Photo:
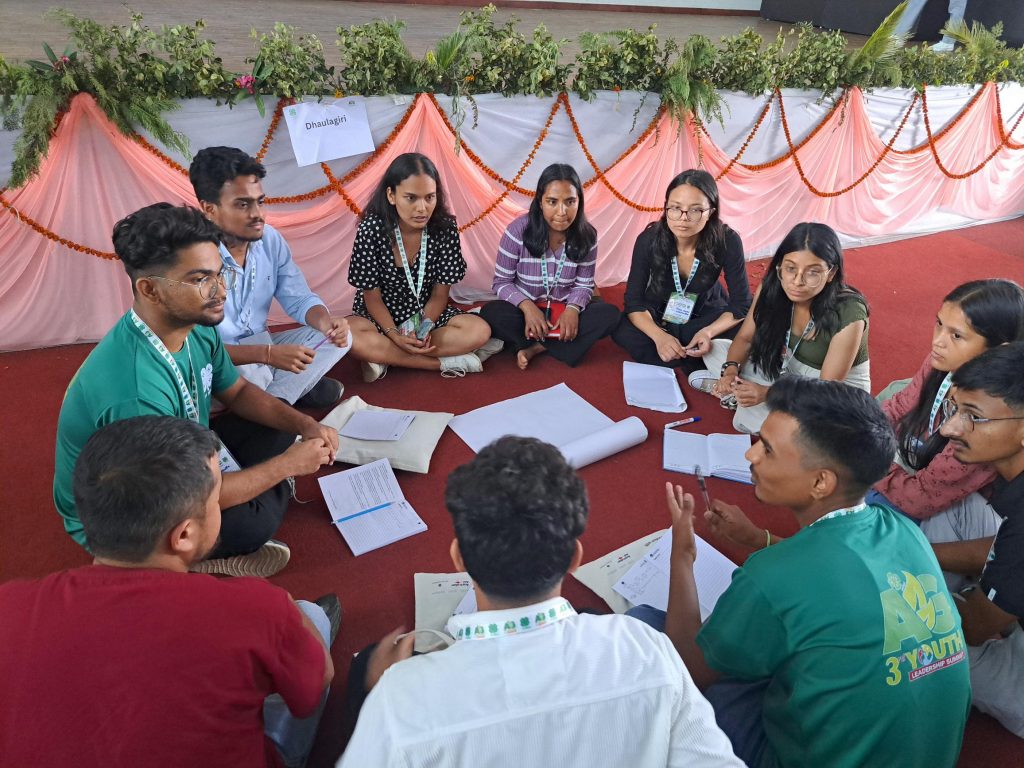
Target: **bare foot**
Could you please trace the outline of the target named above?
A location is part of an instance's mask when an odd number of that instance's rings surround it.
[[[526,370],[531,360],[538,355],[547,351],[545,346],[538,342],[525,349],[521,350],[517,353],[517,361],[518,365],[521,370]]]

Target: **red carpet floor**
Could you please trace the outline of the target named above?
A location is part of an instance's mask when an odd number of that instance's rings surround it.
[[[413,572],[453,571],[447,552],[453,531],[442,501],[446,474],[472,457],[470,449],[450,430],[442,436],[428,475],[398,472],[400,485],[430,529],[425,533],[355,559],[332,526],[314,478],[300,478],[297,491],[306,504],[294,504],[277,536],[292,546],[292,563],[272,581],[301,598],[313,598],[330,590],[339,594],[345,611],[341,635],[333,650],[337,673],[311,766],[332,766],[351,730],[344,717],[343,694],[351,654],[401,623],[410,628],[413,618]],[[396,370],[372,385],[361,383],[356,362],[345,359],[335,373],[346,383],[346,395],[358,395],[374,405],[459,413],[564,381],[615,421],[636,414],[652,433],[646,443],[582,470],[593,508],[583,541],[587,561],[668,524],[662,489],[666,478],[692,485],[690,477],[662,471],[660,427],[673,417],[626,406],[621,383],[622,351],[605,339],[577,369],[569,369],[551,359],[538,358],[526,373],[519,372],[510,353],[488,361],[485,374],[447,381],[434,374]],[[928,350],[934,314],[943,295],[962,281],[984,277],[1009,277],[1024,283],[1024,218],[1019,220],[850,251],[848,257],[849,280],[866,294],[871,306],[870,344],[874,392],[892,380],[912,375]],[[0,411],[2,418],[0,509],[0,580],[36,576],[88,562],[86,554],[65,535],[51,500],[55,427],[64,388],[91,348],[91,344],[0,355]],[[990,719],[975,713],[969,724],[960,766],[1024,766],[1024,744]],[[749,487],[711,478],[709,484],[712,495],[742,506],[755,521],[786,534],[796,528],[788,513],[757,504]],[[712,398],[687,391],[691,415],[700,415],[702,432],[729,431],[729,416]],[[578,607],[606,608],[601,599],[570,577],[563,592]],[[747,552],[716,542],[728,556],[741,563]],[[621,302],[621,288],[605,290],[607,300]],[[751,274],[757,280],[765,265],[752,263]]]

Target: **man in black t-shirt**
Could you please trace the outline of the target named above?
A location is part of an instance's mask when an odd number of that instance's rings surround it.
[[[940,433],[951,441],[956,458],[963,463],[987,463],[1000,475],[993,487],[989,505],[1002,520],[996,535],[973,539],[967,532],[978,529],[979,521],[966,518],[987,513],[974,507],[947,511],[949,528],[964,533],[955,541],[932,543],[943,571],[968,577],[967,585],[954,594],[962,619],[963,630],[969,646],[973,703],[1024,739],[1024,698],[1019,694],[1024,686],[1024,630],[1020,624],[1024,613],[1024,375],[1024,341],[998,346],[962,366],[953,376],[953,395],[943,404],[945,417]]]

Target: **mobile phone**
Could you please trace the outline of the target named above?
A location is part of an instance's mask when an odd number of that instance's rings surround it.
[[[427,338],[427,337],[434,328],[436,323],[429,319],[423,319],[417,328],[415,334],[417,339],[422,341]]]

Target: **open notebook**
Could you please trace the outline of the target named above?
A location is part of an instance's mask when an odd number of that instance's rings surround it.
[[[663,454],[663,469],[696,475],[696,466],[706,475],[751,484],[750,466],[744,455],[752,443],[748,435],[719,433],[706,435],[665,429],[664,433]]]

